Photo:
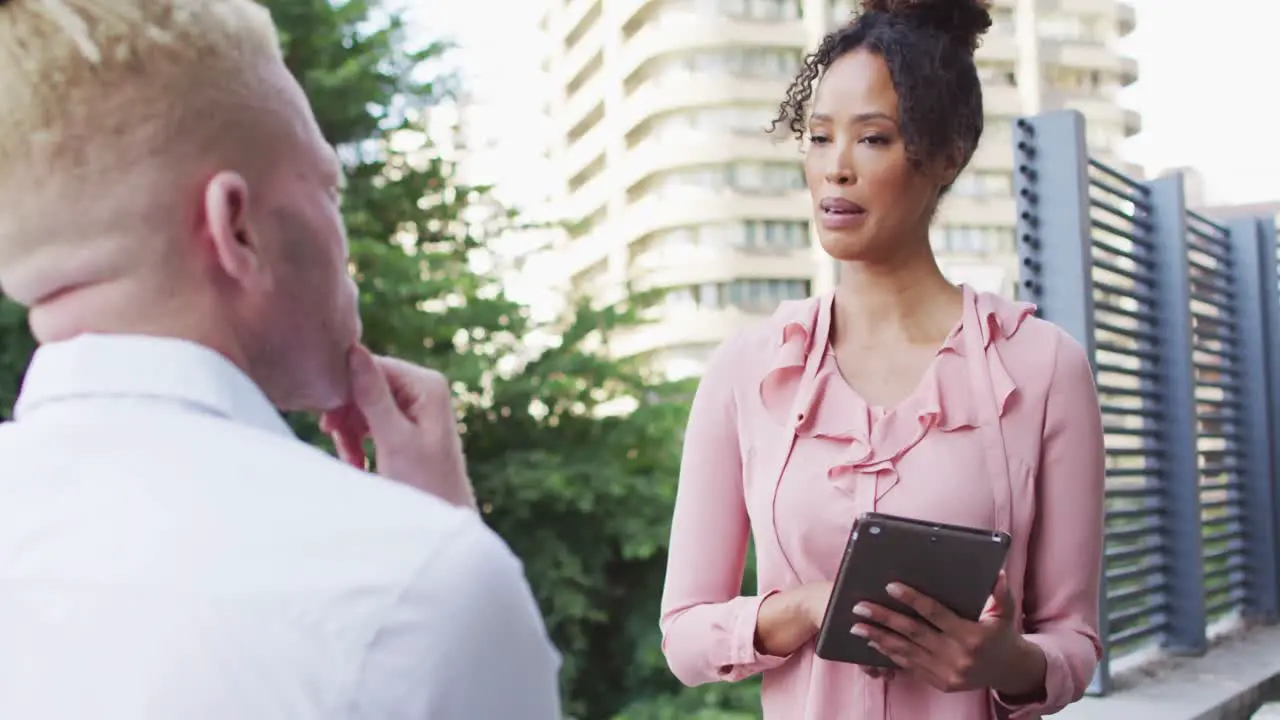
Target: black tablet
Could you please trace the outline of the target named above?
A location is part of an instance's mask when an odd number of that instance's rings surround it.
[[[818,636],[816,654],[826,660],[887,668],[896,667],[892,661],[869,646],[867,640],[850,632],[854,623],[867,621],[852,612],[858,602],[869,601],[916,618],[918,614],[892,598],[885,589],[891,582],[903,583],[937,600],[961,617],[976,621],[992,592],[1010,546],[1011,537],[1003,532],[935,523],[876,513],[862,514],[854,524]]]

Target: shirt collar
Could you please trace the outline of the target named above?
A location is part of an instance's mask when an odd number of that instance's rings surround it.
[[[14,410],[15,420],[19,421],[49,404],[96,398],[123,398],[166,401],[187,405],[247,425],[278,434],[293,436],[293,432],[259,387],[239,368],[224,356],[204,346],[184,340],[151,336],[86,334],[66,341],[44,345],[37,349],[28,368]]]

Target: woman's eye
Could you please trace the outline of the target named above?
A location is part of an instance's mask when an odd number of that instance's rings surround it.
[[[874,135],[863,138],[862,142],[873,145],[881,145],[888,142],[888,138],[880,135]]]
[[[811,135],[810,142],[814,144],[825,144],[830,140],[826,137],[821,135]]]

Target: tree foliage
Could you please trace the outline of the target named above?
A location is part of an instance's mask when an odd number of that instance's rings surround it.
[[[29,331],[24,308],[0,294],[0,420],[10,418],[22,377],[31,354],[35,347],[35,342]]]
[[[350,160],[344,203],[368,344],[374,349],[439,369],[452,380],[458,398],[470,472],[486,518],[521,557],[553,638],[564,656],[563,687],[567,713],[580,718],[610,718],[641,699],[667,696],[675,689],[660,656],[656,619],[685,406],[651,399],[666,396],[635,366],[610,360],[591,350],[591,340],[637,320],[634,304],[595,309],[583,303],[565,326],[543,327],[504,293],[500,275],[478,271],[471,260],[499,228],[468,222],[469,211],[486,201],[486,190],[461,184],[450,161],[423,132],[425,115],[450,100],[451,78],[431,73],[448,46],[439,42],[411,51],[401,19],[361,0],[332,9],[322,0],[268,2],[281,29],[288,64],[306,90],[328,139]],[[651,398],[627,416],[601,412],[617,397]],[[531,346],[529,340],[542,335],[557,339],[547,346]],[[295,425],[309,433],[309,422],[299,418]]]

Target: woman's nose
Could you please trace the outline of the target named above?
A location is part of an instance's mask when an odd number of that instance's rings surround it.
[[[838,166],[829,171],[826,175],[826,179],[828,183],[839,186],[850,185],[852,182],[853,173],[846,167]]]

